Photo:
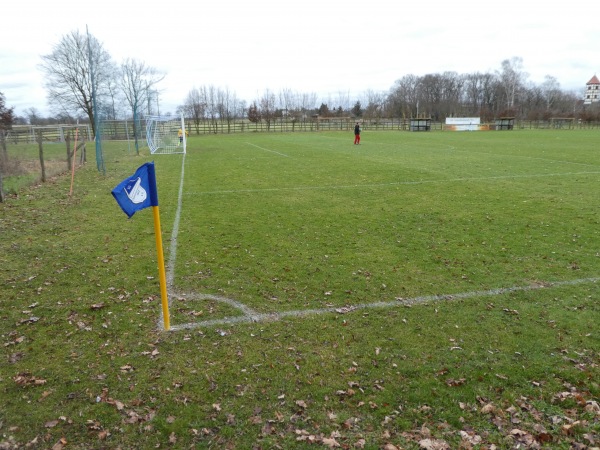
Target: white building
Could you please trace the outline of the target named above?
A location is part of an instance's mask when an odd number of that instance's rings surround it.
[[[589,105],[593,103],[600,102],[600,81],[595,74],[586,85],[586,91],[584,101],[584,105]]]

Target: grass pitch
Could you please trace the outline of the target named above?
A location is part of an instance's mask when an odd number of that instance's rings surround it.
[[[0,294],[4,362],[0,367],[0,444],[5,447],[148,448],[159,446],[210,448],[434,448],[594,447],[600,439],[598,300],[600,221],[597,199],[600,164],[597,131],[538,131],[441,133],[364,132],[361,146],[353,146],[351,133],[293,133],[190,137],[187,156],[134,157],[106,144],[107,176],[99,176],[92,164],[76,175],[75,196],[68,197],[70,176],[24,192],[0,206]],[[151,213],[143,210],[128,221],[109,194],[112,188],[148,159],[156,162],[163,236],[171,286],[171,332],[160,331],[160,303]],[[260,321],[234,321],[251,311]]]
[[[192,149],[187,157],[174,283],[184,291],[199,291],[236,299],[262,313],[357,304],[431,295],[441,295],[594,277],[597,273],[598,210],[593,206],[595,193],[590,187],[600,178],[600,169],[592,135],[570,151],[571,134],[515,133],[441,133],[435,134],[367,133],[361,146],[348,145],[347,135],[337,134],[238,135],[203,142],[199,150]]]

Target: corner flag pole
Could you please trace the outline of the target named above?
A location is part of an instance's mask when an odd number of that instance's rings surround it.
[[[162,239],[155,170],[154,162],[147,162],[138,168],[134,174],[121,182],[111,192],[117,202],[130,219],[137,211],[150,207],[153,209],[155,235],[160,283],[162,310],[165,330],[170,330],[169,308]]]
[[[167,290],[166,281],[166,277],[161,230],[159,208],[158,206],[152,206],[153,213],[156,242],[159,273],[162,309],[163,315],[163,319],[165,330],[170,330],[170,322]]]
[[[170,322],[168,298],[166,279],[166,275],[162,239],[159,210],[154,165],[152,164],[149,168],[148,173],[151,202],[153,213],[156,245],[159,274],[162,307],[164,328],[168,331],[170,328]]]

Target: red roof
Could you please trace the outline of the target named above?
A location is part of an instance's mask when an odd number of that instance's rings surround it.
[[[587,83],[586,84],[586,85],[599,84],[600,84],[600,81],[596,75],[594,75],[591,80]]]

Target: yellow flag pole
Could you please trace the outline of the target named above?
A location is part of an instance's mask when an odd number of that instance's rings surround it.
[[[165,269],[163,248],[161,230],[159,210],[159,206],[152,206],[154,219],[154,223],[156,242],[158,261],[162,308],[164,324],[164,328],[168,331],[170,328],[170,323],[168,299],[166,280],[166,274]]]
[[[170,327],[169,306],[168,301],[167,284],[161,230],[156,179],[154,162],[148,162],[139,167],[133,176],[125,179],[111,192],[125,213],[130,217],[137,211],[151,206],[153,210],[154,225],[160,285],[162,309],[164,324],[164,329],[168,331]],[[149,195],[149,202],[147,202],[147,195]]]

